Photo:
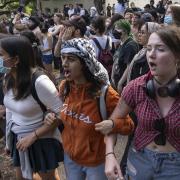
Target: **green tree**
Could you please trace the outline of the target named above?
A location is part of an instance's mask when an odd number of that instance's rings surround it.
[[[22,1],[23,0],[0,0],[0,15],[5,14],[9,14],[11,11],[16,10]],[[29,3],[30,5],[31,7],[33,3],[34,9],[36,6],[36,0],[24,0],[24,5],[27,6],[28,6]]]

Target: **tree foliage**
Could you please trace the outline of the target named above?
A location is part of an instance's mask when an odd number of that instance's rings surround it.
[[[9,12],[15,10],[19,7],[21,0],[0,0],[0,15],[5,14],[11,13]],[[31,4],[34,3],[35,5],[36,0],[24,0],[25,4],[26,7],[30,2]]]

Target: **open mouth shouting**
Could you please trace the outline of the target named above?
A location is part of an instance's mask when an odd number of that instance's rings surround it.
[[[155,63],[151,62],[149,62],[150,69],[152,69],[156,68],[157,65]]]
[[[69,78],[71,75],[71,74],[70,70],[66,69],[64,69],[64,74],[65,78]]]

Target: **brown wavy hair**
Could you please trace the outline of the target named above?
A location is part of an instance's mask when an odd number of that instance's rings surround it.
[[[180,28],[176,26],[166,26],[168,27],[163,27],[156,32],[156,33],[160,38],[168,47],[172,52],[177,59],[178,60],[177,64],[178,76],[180,79]]]

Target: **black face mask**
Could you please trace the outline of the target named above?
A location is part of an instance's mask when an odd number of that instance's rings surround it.
[[[91,35],[95,35],[96,33],[94,30],[90,29],[90,31],[89,31]]]
[[[48,31],[48,29],[43,29],[42,27],[41,32],[43,33],[47,33]]]
[[[115,30],[112,32],[112,33],[115,39],[121,39],[122,33]]]

